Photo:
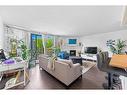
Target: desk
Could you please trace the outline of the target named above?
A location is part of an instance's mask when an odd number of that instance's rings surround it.
[[[26,71],[27,65],[26,61],[22,61],[20,62],[16,62],[13,64],[7,64],[9,65],[5,64],[0,64],[0,73],[5,74],[3,73],[8,73],[8,72],[13,70],[16,71],[20,71],[18,72],[23,71],[24,71],[24,75],[23,73],[24,78],[22,82],[19,82],[15,84],[8,87],[5,87],[5,89],[8,89],[13,87],[16,86],[23,84],[24,84],[25,87],[26,83],[26,78],[28,78],[29,79],[27,74]],[[16,78],[20,77],[19,76],[19,73],[18,76]]]
[[[94,62],[98,60],[97,59],[96,54],[81,54],[81,57],[86,60],[90,60]]]

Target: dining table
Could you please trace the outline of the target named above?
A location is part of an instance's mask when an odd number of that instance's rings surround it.
[[[127,55],[125,54],[114,54],[111,58],[111,60],[109,64],[110,66],[123,69],[127,72]],[[123,76],[120,76],[121,81],[122,85],[122,89],[123,89],[127,90],[127,77]]]
[[[109,64],[111,66],[121,68],[126,70],[127,68],[127,55],[123,54],[119,55],[121,54],[116,54],[114,55],[113,55]]]

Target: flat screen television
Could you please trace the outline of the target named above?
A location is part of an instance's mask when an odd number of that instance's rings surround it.
[[[69,39],[68,41],[70,42],[67,42],[71,45],[73,45],[77,44],[77,39]]]
[[[92,54],[97,54],[97,47],[85,47],[84,51],[85,49],[85,53]]]

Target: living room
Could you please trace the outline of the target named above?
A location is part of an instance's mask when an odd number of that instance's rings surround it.
[[[127,6],[0,6],[0,55],[1,62],[0,63],[0,89],[33,89],[37,90],[50,89],[84,89],[119,89],[127,89],[127,74],[126,70],[127,46],[127,26],[126,28],[127,20]],[[101,63],[107,63],[111,64],[111,66],[103,64]],[[121,65],[117,64],[113,64],[121,61]],[[107,61],[110,60],[110,62]]]

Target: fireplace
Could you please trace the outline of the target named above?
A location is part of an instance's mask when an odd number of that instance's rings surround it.
[[[70,50],[70,56],[76,56],[76,50]]]

